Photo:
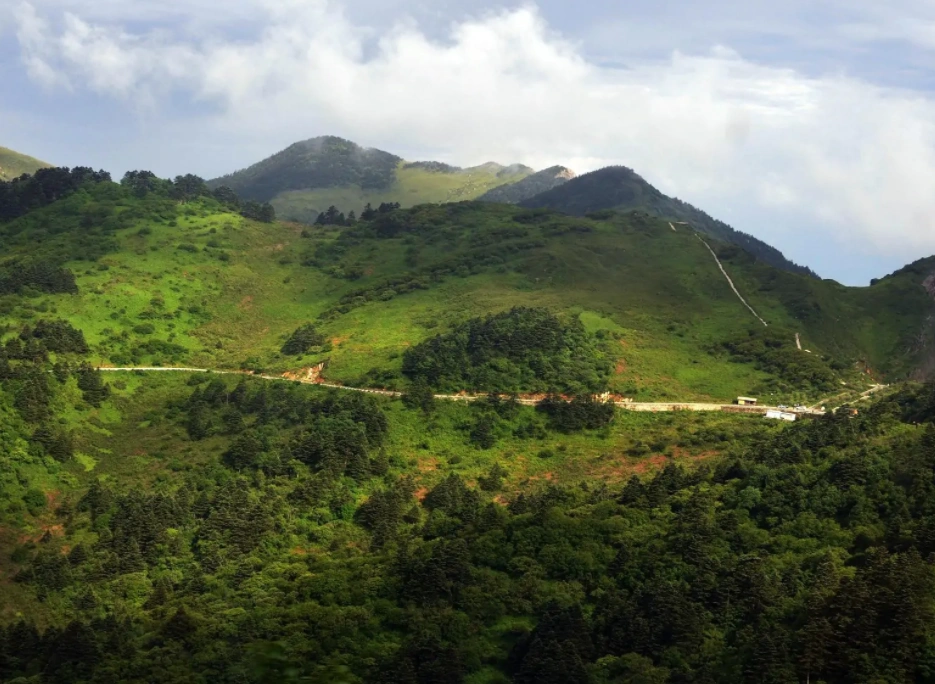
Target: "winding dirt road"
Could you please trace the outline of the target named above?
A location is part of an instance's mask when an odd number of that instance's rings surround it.
[[[295,382],[348,391],[391,397],[400,397],[403,392],[371,388],[361,388],[325,382],[320,379],[306,379],[255,373],[237,370],[221,370],[187,367],[151,367],[97,367],[100,372],[166,372],[209,373],[219,375],[236,375],[274,381]],[[706,402],[648,402],[614,401],[615,405],[626,410],[646,412],[690,411],[702,411],[706,412],[719,411],[738,413],[763,414],[771,410],[779,410],[778,407],[764,406],[740,406],[732,404]],[[471,402],[483,399],[487,395],[457,394],[434,394],[435,398],[441,400]],[[537,405],[542,399],[519,397],[518,402],[525,405]],[[808,415],[822,415],[822,411],[812,408],[796,413]]]

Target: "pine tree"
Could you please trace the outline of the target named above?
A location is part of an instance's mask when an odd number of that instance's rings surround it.
[[[198,627],[197,623],[182,605],[180,606],[168,621],[162,627],[162,634],[167,638],[187,645],[191,644]]]
[[[103,401],[107,399],[110,393],[110,386],[104,383],[102,373],[85,362],[77,371],[78,385],[82,392],[82,396],[84,400],[93,406],[98,407]]]
[[[120,570],[121,574],[125,574],[139,572],[146,569],[146,565],[139,544],[135,538],[131,538],[125,550],[120,559]]]
[[[78,679],[83,679],[82,675],[90,672],[101,656],[94,634],[88,625],[80,621],[73,620],[66,627],[54,643],[49,660],[46,666],[46,671],[55,673],[57,681],[74,681]]]

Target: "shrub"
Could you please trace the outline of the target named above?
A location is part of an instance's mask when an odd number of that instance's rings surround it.
[[[613,404],[596,401],[592,396],[576,397],[570,402],[554,396],[549,397],[537,406],[537,410],[543,412],[548,416],[552,428],[562,432],[568,433],[587,429],[597,429],[608,425],[613,418],[615,409]]]
[[[43,492],[37,488],[30,488],[23,496],[23,502],[31,515],[38,516],[46,507],[46,498]]]
[[[312,347],[321,345],[324,341],[324,336],[319,333],[313,324],[309,323],[302,326],[293,332],[281,348],[281,353],[289,355],[300,355],[305,353]]]

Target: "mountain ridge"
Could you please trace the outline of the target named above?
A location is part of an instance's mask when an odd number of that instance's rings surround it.
[[[737,230],[688,203],[666,195],[649,183],[629,167],[617,165],[602,168],[576,177],[561,185],[519,202],[520,206],[531,208],[547,208],[574,215],[585,215],[589,213],[610,210],[643,210],[665,218],[687,222],[697,229],[711,236],[740,246],[771,265],[813,277],[818,277],[811,269],[788,260],[778,249],[751,235]]]
[[[376,148],[366,148],[338,136],[322,136],[298,142],[246,168],[208,181],[209,188],[226,185],[246,199],[272,203],[280,217],[310,224],[332,205],[342,212],[359,214],[367,204],[399,203],[402,209],[422,203],[439,203],[475,200],[516,204],[531,208],[550,208],[574,215],[610,209],[628,210],[641,209],[677,221],[687,221],[706,234],[741,246],[766,262],[793,272],[818,277],[810,268],[793,263],[774,247],[715,218],[681,200],[667,196],[625,165],[611,166],[580,175],[561,165],[538,171],[521,164],[502,165],[493,161],[467,168],[436,161],[406,161],[402,157]]]
[[[273,204],[283,218],[309,223],[331,206],[338,206],[342,211],[360,213],[366,204],[399,203],[404,207],[426,202],[435,203],[473,199],[494,187],[514,183],[535,172],[531,167],[516,163],[506,165],[490,161],[471,167],[461,167],[437,161],[408,161],[397,155],[375,148],[365,148],[352,141],[335,136],[320,136],[295,143],[244,169],[207,181],[211,189],[225,185],[244,198]]]

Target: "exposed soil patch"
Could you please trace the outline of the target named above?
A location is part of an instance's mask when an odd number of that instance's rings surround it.
[[[633,471],[639,474],[643,474],[652,470],[653,471],[658,470],[664,467],[668,461],[668,457],[662,454],[657,454],[642,460],[633,467]]]
[[[424,500],[429,491],[428,487],[421,487],[415,491],[414,495],[420,502]]]
[[[432,472],[436,471],[438,467],[438,461],[434,457],[419,461],[418,470],[423,473]]]
[[[39,536],[39,539],[47,533],[48,533],[53,537],[59,537],[64,536],[64,524],[55,524],[53,525],[42,525],[43,534]]]
[[[619,359],[616,364],[615,369],[615,373],[619,375],[625,372],[627,368],[627,362],[623,359]]]
[[[57,507],[57,502],[61,494],[61,490],[50,490],[52,491],[45,492],[45,496],[48,509],[54,511]]]
[[[719,455],[719,452],[712,450],[710,450],[694,455],[687,454],[686,457],[693,462],[698,462],[706,460]]]
[[[253,299],[254,299],[252,295],[247,295],[242,299],[238,305],[238,308],[242,310],[248,310],[252,308]]]

